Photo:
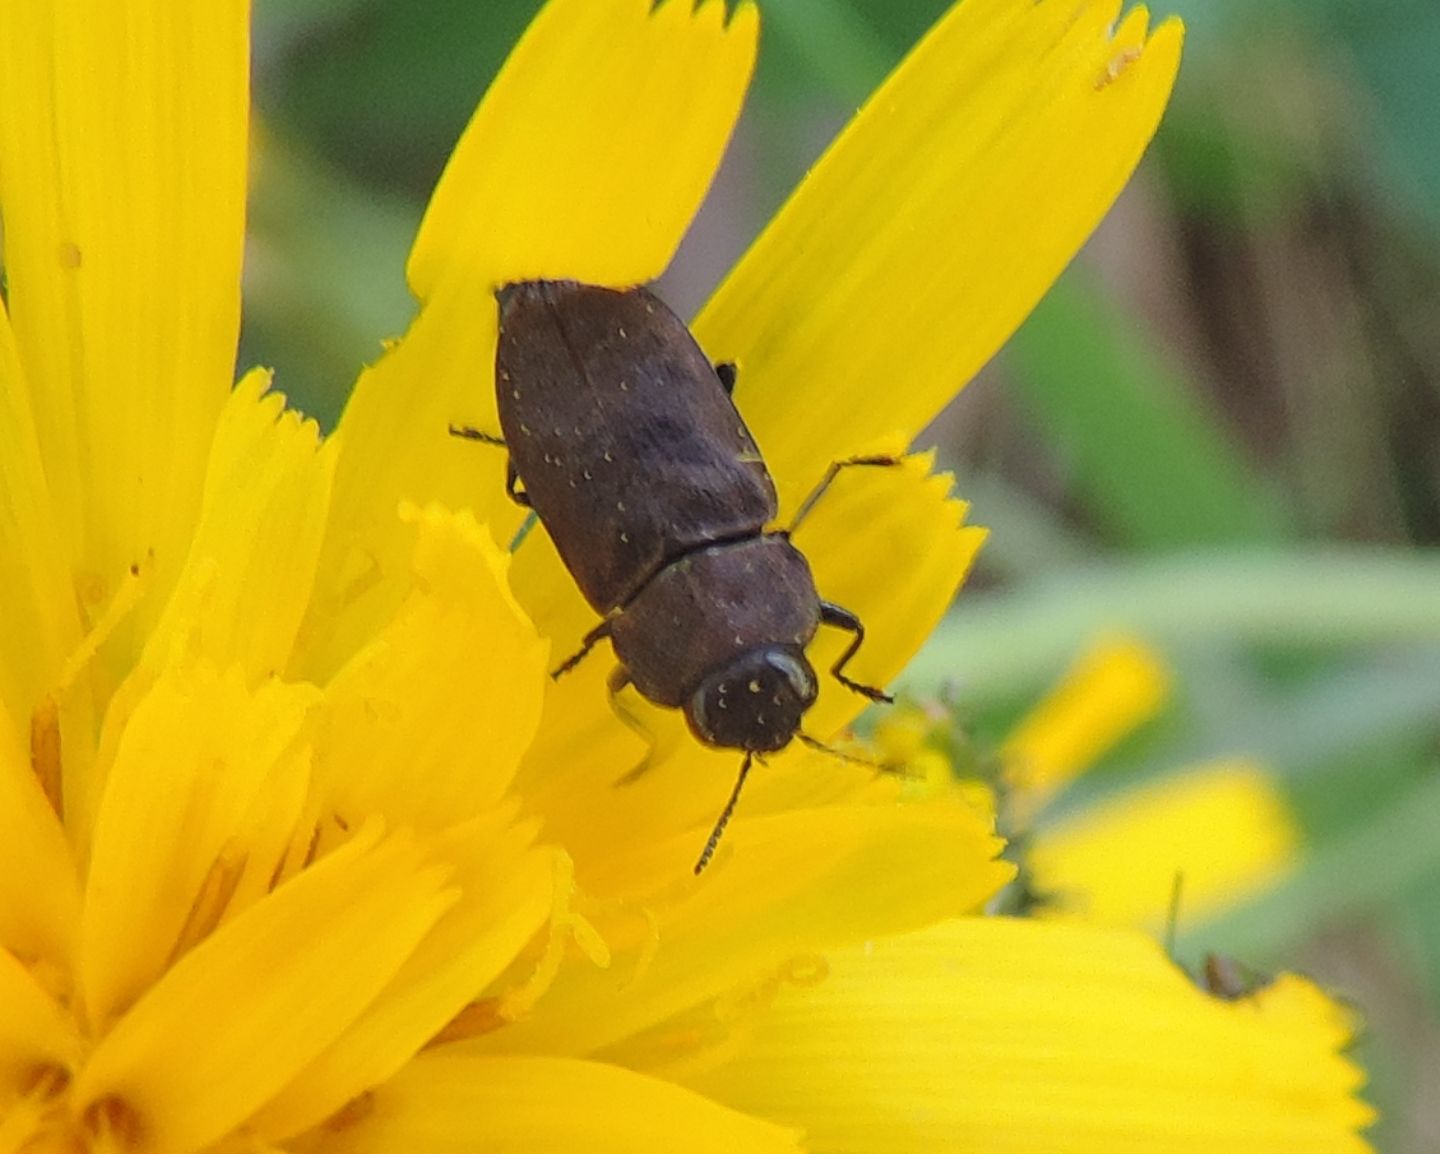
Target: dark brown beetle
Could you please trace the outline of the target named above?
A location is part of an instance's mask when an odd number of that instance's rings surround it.
[[[786,530],[765,530],[778,512],[774,485],[754,441],[730,398],[734,366],[712,366],[682,321],[646,288],[616,290],[563,281],[525,281],[499,291],[500,324],[495,373],[502,440],[474,429],[451,428],[455,434],[504,445],[509,449],[508,493],[521,504],[533,508],[587,601],[605,617],[554,675],[569,671],[601,640],[609,637],[620,666],[610,680],[612,695],[629,683],[654,704],[682,709],[693,734],[706,745],[743,750],[746,754],[736,786],[695,870],[703,869],[724,830],[755,755],[777,751],[796,738],[819,745],[800,731],[801,717],[817,698],[817,681],[804,649],[822,623],[849,630],[854,639],[831,669],[841,684],[876,701],[890,698],[842,673],[865,635],[855,615],[818,597],[808,564],[788,538],[841,468],[851,465],[894,465],[894,457],[861,457],[834,463]]]

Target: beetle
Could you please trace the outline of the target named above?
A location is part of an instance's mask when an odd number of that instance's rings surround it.
[[[694,736],[706,745],[745,752],[737,783],[695,869],[703,869],[725,829],[753,761],[798,739],[825,748],[801,731],[801,718],[817,698],[818,682],[804,649],[822,624],[849,631],[853,638],[830,670],[839,682],[873,701],[890,701],[889,696],[844,674],[866,634],[858,616],[819,597],[808,563],[789,537],[844,467],[899,464],[895,456],[864,456],[833,462],[785,529],[766,529],[779,513],[774,482],[731,396],[736,377],[733,364],[712,365],[682,320],[647,288],[614,289],[557,279],[509,283],[498,291],[499,329],[494,378],[502,437],[452,425],[451,433],[508,448],[507,493],[537,514],[584,597],[603,618],[553,676],[572,670],[601,640],[609,639],[619,665],[608,682],[612,698],[628,684],[656,705],[681,709]]]

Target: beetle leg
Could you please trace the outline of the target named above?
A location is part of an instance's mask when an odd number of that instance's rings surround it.
[[[590,652],[598,642],[609,637],[612,623],[607,618],[586,634],[582,641],[582,647],[574,654],[568,658],[551,673],[552,679],[557,679],[577,666]]]
[[[849,689],[874,701],[893,704],[893,698],[881,689],[861,684],[844,675],[843,670],[862,644],[865,634],[863,624],[855,614],[833,603],[821,601],[821,619],[822,623],[851,632],[854,636],[852,641],[831,668],[832,673],[838,681]]]
[[[511,500],[523,508],[531,509],[531,502],[527,493],[517,488],[519,478],[512,459],[507,462],[506,491]]]
[[[654,735],[643,719],[621,696],[622,690],[632,682],[627,669],[622,665],[617,665],[607,679],[607,689],[612,710],[623,723],[646,742],[647,750],[639,762],[616,781],[615,785],[630,785],[651,768],[655,746]]]
[[[843,469],[854,466],[871,466],[894,467],[900,465],[903,460],[897,455],[868,455],[851,457],[831,463],[820,481],[800,505],[788,528],[783,531],[787,536],[797,530],[801,523],[809,514]]]
[[[450,435],[464,439],[472,440],[499,447],[505,447],[505,442],[502,438],[470,426],[459,426],[452,424],[447,427]]]
[[[498,447],[506,447],[505,439],[470,426],[459,426],[452,424],[448,426],[449,435]],[[517,504],[524,508],[531,508],[531,503],[527,494],[517,488],[518,476],[512,460],[507,462],[506,493]]]
[[[737,379],[738,373],[736,363],[732,361],[714,363],[714,369],[727,395],[732,395]]]

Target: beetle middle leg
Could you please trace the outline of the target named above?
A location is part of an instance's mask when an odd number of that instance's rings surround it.
[[[470,426],[459,426],[452,424],[447,427],[450,434],[457,437],[503,448],[507,447],[503,438]],[[527,494],[518,487],[519,478],[512,459],[507,459],[506,492],[510,499],[522,508],[531,509],[531,502]]]
[[[856,456],[832,462],[819,482],[802,502],[788,527],[783,531],[788,535],[794,533],[833,483],[841,471],[849,467],[862,466],[895,467],[903,463],[900,456],[888,454]]]
[[[859,649],[865,637],[864,625],[855,614],[833,603],[821,601],[821,620],[824,624],[845,630],[853,634],[853,639],[831,668],[832,675],[845,687],[875,702],[893,703],[893,698],[881,689],[857,682],[845,675],[843,669]]]
[[[611,632],[612,623],[610,619],[606,619],[586,634],[582,640],[582,647],[551,672],[552,679],[557,679],[577,666],[591,651],[598,642],[609,637]]]

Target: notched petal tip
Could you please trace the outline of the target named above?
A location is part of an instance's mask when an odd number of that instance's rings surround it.
[[[743,6],[729,19],[719,0],[697,6],[678,0],[599,5],[590,0],[551,0],[528,29],[480,104],[449,163],[424,218],[407,270],[414,292],[428,300],[445,277],[463,270],[489,284],[539,277],[568,277],[592,283],[626,285],[653,280],[669,261],[712,179],[739,112],[754,62],[757,18]],[[572,194],[577,185],[588,190],[581,201]]]
[[[778,478],[788,478],[840,453],[858,430],[898,427],[913,435],[996,352],[1070,260],[1123,186],[1158,123],[1178,65],[1181,25],[1169,20],[1146,42],[1147,14],[1139,7],[1116,25],[1120,0],[966,0],[950,9],[848,126],[697,318],[694,328],[703,345],[746,363],[745,415]],[[875,387],[903,373],[904,389]],[[812,382],[809,386],[777,387],[778,382]]]
[[[1184,22],[1177,16],[1166,17],[1152,33],[1149,28],[1149,11],[1145,5],[1137,5],[1126,13],[1111,37],[1108,46],[1108,57],[1094,83],[1095,92],[1101,92],[1117,84],[1143,62],[1170,74],[1178,64],[1184,33]]]
[[[745,33],[749,25],[758,23],[759,17],[758,8],[754,0],[689,0],[692,20],[708,21],[723,34]],[[664,5],[683,7],[686,0],[655,0],[653,7],[658,8]]]

